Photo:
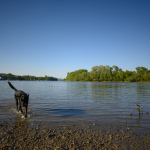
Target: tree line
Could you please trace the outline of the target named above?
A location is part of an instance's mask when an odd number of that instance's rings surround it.
[[[138,67],[137,66],[136,71],[127,71],[129,70],[124,71],[120,68],[118,66],[114,65],[111,67],[107,65],[105,66],[101,65],[97,66],[97,64],[95,67],[94,65],[89,73],[86,69],[80,69],[73,72],[71,72],[67,73],[67,75],[66,80],[69,81],[103,81],[114,81],[137,82],[150,82],[150,70],[144,67]]]
[[[41,80],[54,81],[58,81],[58,79],[54,77],[50,77],[45,75],[45,77],[39,77],[27,75],[21,76],[13,75],[10,73],[6,74],[2,74],[1,77],[1,78],[5,79],[16,80]]]

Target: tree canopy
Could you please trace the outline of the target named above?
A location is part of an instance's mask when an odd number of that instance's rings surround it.
[[[90,72],[89,72],[85,69],[80,69],[73,72],[69,72],[67,75],[66,80],[69,81],[120,81],[133,82],[137,82],[141,81],[146,82],[150,82],[150,70],[147,69],[149,68],[142,67],[138,67],[137,66],[136,71],[127,71],[129,70],[124,71],[120,68],[118,66],[114,65],[111,67],[107,65],[105,66],[101,65],[97,66],[97,65],[92,67]]]

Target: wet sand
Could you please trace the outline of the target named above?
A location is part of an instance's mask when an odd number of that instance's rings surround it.
[[[89,150],[93,149],[112,150],[122,150],[122,149],[126,150],[130,149],[137,150],[146,150],[150,149],[150,141],[149,130],[145,130],[142,128],[133,127],[126,125],[119,126],[117,125],[101,125],[100,123],[86,122],[66,122],[68,121],[60,122],[32,122],[25,120],[11,118],[9,119],[0,121],[0,149],[7,150],[31,150],[36,149],[47,150],[51,149],[58,150],[74,150],[78,149]]]

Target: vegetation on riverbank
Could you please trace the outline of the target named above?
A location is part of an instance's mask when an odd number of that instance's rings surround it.
[[[41,80],[54,81],[58,81],[58,79],[54,77],[50,77],[45,75],[45,77],[39,77],[27,75],[21,76],[13,75],[10,73],[8,74],[2,74],[0,75],[1,79],[5,80],[9,79],[10,80]]]
[[[127,71],[129,70],[123,71],[122,69],[115,65],[111,67],[107,65],[106,66],[100,65],[98,66],[93,66],[90,72],[89,72],[85,69],[80,69],[76,71],[68,73],[66,79],[68,81],[96,81],[100,82],[105,81],[115,81],[120,82],[118,81],[125,82],[150,82],[150,70],[144,67],[138,67],[137,66],[136,71]]]

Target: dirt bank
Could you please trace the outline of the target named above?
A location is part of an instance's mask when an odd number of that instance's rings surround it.
[[[150,149],[150,136],[142,131],[142,129],[140,133],[137,129],[123,125],[125,126],[109,125],[106,126],[94,123],[88,123],[72,122],[74,123],[66,122],[31,122],[12,119],[9,119],[4,121],[0,121],[0,149],[7,150],[14,150],[12,149],[19,150],[29,150],[38,149],[36,150],[42,149],[40,150],[47,149],[45,150],[53,149],[60,150],[71,150],[82,149],[89,150],[93,149],[112,150],[122,149],[127,150],[127,149],[142,150],[140,149],[146,150]]]

